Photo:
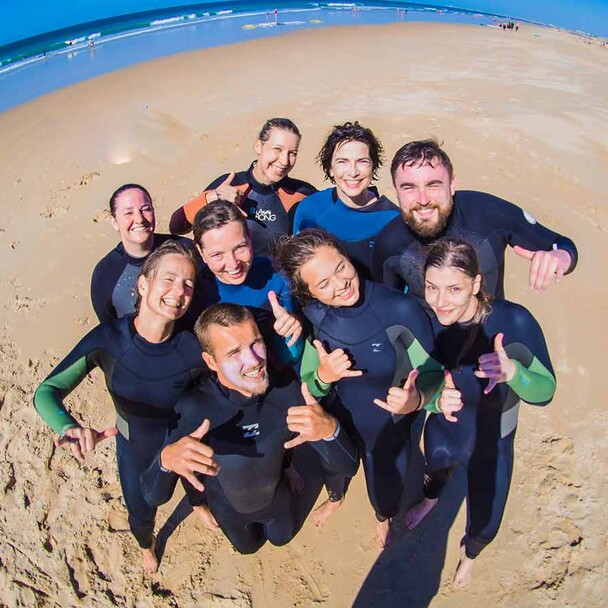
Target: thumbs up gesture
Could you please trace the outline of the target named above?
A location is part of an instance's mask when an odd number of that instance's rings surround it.
[[[485,378],[489,379],[488,385],[484,390],[484,394],[490,393],[495,386],[499,383],[508,381],[512,379],[516,370],[514,362],[509,358],[503,346],[504,333],[498,333],[494,340],[494,352],[482,355],[478,358],[478,369],[474,373],[479,378]]]
[[[352,362],[344,350],[340,348],[328,353],[321,342],[317,338],[312,342],[319,356],[319,366],[317,370],[317,375],[320,380],[327,384],[331,384],[343,378],[360,376],[364,373],[360,370],[351,370]]]
[[[219,471],[219,465],[214,459],[214,450],[200,441],[206,435],[210,428],[210,422],[207,418],[195,431],[179,440],[163,448],[160,455],[160,463],[162,467],[174,472],[188,480],[196,490],[204,491],[204,486],[193,473],[215,476]]]
[[[100,431],[94,429],[77,426],[67,430],[64,435],[55,439],[55,447],[59,447],[68,443],[74,456],[79,462],[83,463],[85,459],[86,454],[93,451],[98,443],[104,440],[115,436],[118,432],[117,428],[113,427]]]
[[[268,291],[268,297],[275,320],[273,327],[274,331],[281,337],[290,338],[286,346],[293,346],[302,334],[302,324],[298,319],[279,304],[277,297],[274,291]]]
[[[460,392],[456,387],[451,373],[447,370],[444,371],[445,382],[444,387],[438,401],[438,405],[446,420],[452,422],[458,422],[458,419],[453,414],[463,408],[463,405]]]
[[[305,405],[293,406],[288,409],[286,421],[289,430],[300,434],[284,444],[285,449],[290,449],[309,441],[317,441],[329,438],[337,431],[337,420],[326,412],[311,394],[306,383],[302,383],[301,389]]]
[[[571,256],[567,251],[559,249],[545,251],[541,250],[535,251],[531,251],[517,245],[512,248],[517,255],[531,262],[529,276],[529,285],[532,290],[540,292],[546,289],[554,278],[557,283],[561,280],[565,273],[570,267],[572,260]]]
[[[403,387],[394,386],[389,389],[385,402],[379,399],[374,399],[374,404],[396,415],[403,415],[411,413],[420,409],[422,397],[415,384],[416,379],[419,374],[419,370],[415,369],[409,373]]]

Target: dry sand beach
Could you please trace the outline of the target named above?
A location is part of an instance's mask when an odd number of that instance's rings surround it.
[[[489,27],[405,23],[386,26],[315,30],[165,58],[117,72],[61,90],[0,115],[0,249],[1,253],[0,362],[0,606],[271,608],[322,606],[359,608],[603,606],[607,600],[608,412],[607,408],[608,260],[608,135],[608,48],[565,32],[524,26],[516,34]],[[158,514],[167,548],[154,583],[142,577],[137,547],[128,532],[112,447],[107,441],[80,467],[67,450],[54,450],[52,436],[31,405],[32,392],[53,366],[96,322],[89,300],[89,279],[95,263],[117,243],[104,211],[109,194],[123,182],[146,184],[155,199],[160,231],[166,231],[170,213],[219,174],[249,165],[255,134],[266,118],[277,115],[292,117],[305,136],[294,176],[323,186],[313,159],[327,130],[334,124],[355,119],[373,128],[385,144],[388,158],[405,141],[435,135],[442,140],[455,165],[458,187],[488,191],[520,204],[544,223],[571,237],[579,246],[580,262],[576,272],[541,295],[527,289],[527,264],[509,253],[506,280],[508,297],[529,307],[543,326],[558,377],[558,393],[549,408],[521,407],[514,481],[501,532],[477,563],[472,586],[459,592],[450,586],[464,524],[463,476],[457,478],[442,502],[421,527],[409,533],[398,519],[396,541],[381,554],[373,542],[373,517],[359,472],[344,505],[320,532],[309,521],[291,544],[281,550],[267,545],[255,556],[239,556],[221,534],[213,535],[178,508],[179,496]],[[113,424],[113,409],[98,370],[67,401],[82,420],[99,428]],[[378,188],[394,199],[387,168],[383,168]]]

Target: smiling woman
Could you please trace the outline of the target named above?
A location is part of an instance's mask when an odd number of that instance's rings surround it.
[[[158,562],[155,552],[154,528],[155,510],[147,505],[141,493],[139,478],[142,471],[147,468],[161,446],[173,414],[173,407],[184,390],[206,371],[198,342],[189,332],[175,332],[175,322],[185,314],[191,302],[195,277],[195,261],[191,251],[177,241],[169,241],[151,253],[143,266],[137,284],[139,298],[137,315],[102,323],[85,336],[39,387],[34,396],[34,405],[46,423],[60,436],[56,445],[69,444],[75,456],[82,462],[102,439],[116,435],[118,470],[131,530],[141,549],[144,570],[149,573],[156,571]],[[100,432],[83,426],[72,417],[63,404],[65,397],[79,385],[95,366],[104,372],[107,387],[115,405],[117,416],[116,428]]]
[[[155,234],[155,213],[151,196],[146,188],[138,184],[129,183],[118,188],[110,197],[109,206],[111,224],[120,236],[120,243],[97,264],[93,272],[91,283],[91,298],[94,309],[100,323],[134,313],[137,296],[136,282],[142,266],[150,254],[167,241],[175,239],[172,235]],[[188,246],[187,241],[180,239],[183,245]]]
[[[306,182],[290,178],[289,174],[295,165],[301,138],[300,132],[295,124],[287,118],[273,118],[266,121],[259,133],[254,146],[257,157],[248,170],[225,174],[216,179],[199,195],[175,211],[171,217],[170,229],[173,234],[184,234],[190,231],[197,212],[208,203],[217,200],[225,200],[238,206],[247,218],[252,238],[255,254],[261,256],[269,255],[274,239],[283,234],[291,234],[294,215],[299,202],[308,195],[317,192],[315,188]]]

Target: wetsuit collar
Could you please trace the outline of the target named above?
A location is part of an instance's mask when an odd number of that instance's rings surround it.
[[[237,408],[242,409],[252,405],[256,405],[262,400],[263,400],[269,389],[264,394],[248,397],[236,390],[225,387],[215,375],[214,380],[219,391],[227,400]]]
[[[137,332],[134,322],[136,314],[127,315],[129,330],[135,346],[140,351],[150,355],[163,356],[175,349],[177,340],[176,341],[177,335],[175,329],[169,338],[163,342],[159,343],[150,343]]]
[[[122,242],[117,245],[117,251],[126,259],[128,264],[135,266],[141,266],[153,250],[154,251],[159,245],[157,237],[158,235],[154,234],[153,237],[154,237],[152,247],[150,251],[145,256],[141,257],[135,257],[131,255],[126,251]]]
[[[247,181],[253,190],[254,191],[261,194],[268,194],[280,189],[282,185],[288,176],[286,176],[278,182],[273,184],[266,185],[259,182],[255,178],[253,173],[253,169],[257,162],[258,161],[254,161],[250,166],[246,173],[246,177]]]

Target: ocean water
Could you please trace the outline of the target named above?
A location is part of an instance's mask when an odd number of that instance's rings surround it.
[[[422,21],[487,25],[499,23],[504,20],[496,16],[444,8],[431,7],[403,2],[376,2],[372,5],[345,2],[309,3],[281,2],[278,14],[266,3],[229,3],[230,9],[226,9],[227,3],[214,3],[142,13],[80,25],[0,47],[0,112],[60,88],[141,62],[177,53],[283,34],[302,28],[315,28],[327,26]]]

